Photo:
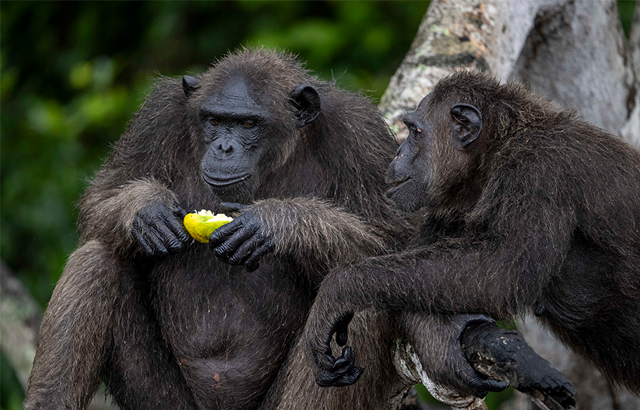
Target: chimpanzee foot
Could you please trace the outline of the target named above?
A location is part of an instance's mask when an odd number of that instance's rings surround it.
[[[575,397],[576,391],[572,384],[529,346],[519,332],[500,329],[492,323],[484,323],[477,325],[470,325],[463,334],[462,343],[463,349],[468,360],[477,371],[495,379],[507,381],[516,389],[531,396],[540,407],[552,410],[565,410],[575,405]]]
[[[318,364],[316,372],[316,383],[322,387],[339,387],[352,385],[359,379],[364,369],[354,365],[354,355],[351,347],[345,346],[342,351],[342,355],[336,359],[330,354],[325,354],[322,362],[327,365]]]
[[[575,397],[576,391],[572,384],[558,372],[554,370],[540,379],[530,381],[529,386],[522,385],[518,390],[528,393],[539,406],[542,405],[551,410],[560,410],[569,408],[576,405]]]

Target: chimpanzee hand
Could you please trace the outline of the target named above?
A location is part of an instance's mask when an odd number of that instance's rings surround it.
[[[341,356],[336,359],[333,355],[330,344],[334,334],[338,345],[343,347],[346,343],[348,338],[348,326],[354,315],[351,311],[339,316],[339,317],[325,334],[309,341],[309,345],[316,367],[315,371],[316,375],[316,383],[322,387],[335,387],[348,386],[354,384],[360,377],[364,369],[354,365],[354,354],[353,350],[349,345],[343,348]]]
[[[209,241],[209,245],[218,257],[226,261],[232,265],[244,265],[249,272],[256,270],[259,266],[258,262],[260,258],[274,249],[275,245],[272,237],[264,230],[260,219],[257,213],[250,207],[245,205],[230,203],[222,203],[221,205],[225,212],[233,214],[237,212],[242,212],[233,221],[215,230],[211,235]]]
[[[179,252],[184,249],[186,243],[190,242],[190,237],[186,231],[182,222],[187,212],[176,203],[173,210],[161,203],[156,203],[140,209],[135,215],[132,224],[132,234],[142,250],[148,257],[164,257],[171,253]]]

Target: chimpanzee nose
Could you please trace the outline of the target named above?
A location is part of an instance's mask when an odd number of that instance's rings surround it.
[[[236,144],[230,139],[222,139],[215,142],[214,148],[217,155],[224,158],[231,156],[236,148],[235,146]]]

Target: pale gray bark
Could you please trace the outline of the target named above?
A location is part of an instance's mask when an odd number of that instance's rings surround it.
[[[634,19],[629,40],[629,51],[634,70],[635,84],[633,91],[635,98],[630,98],[628,103],[631,110],[628,120],[623,126],[621,132],[622,137],[637,147],[640,147],[640,6],[636,5]],[[633,97],[631,93],[629,97]]]
[[[582,0],[574,2],[567,2],[543,9],[536,15],[534,25],[515,67],[509,75],[509,79],[523,80],[531,85],[533,90],[558,104],[562,108],[576,109],[584,119],[618,136],[627,122],[635,103],[635,77],[627,44],[618,15],[616,2],[612,0]]]
[[[479,70],[493,75],[502,80],[522,79],[530,83],[533,90],[557,103],[560,107],[575,110],[586,120],[601,127],[635,145],[640,147],[640,7],[636,7],[635,18],[630,41],[624,40],[615,0],[434,0],[429,7],[410,50],[390,82],[379,107],[401,142],[406,136],[406,130],[399,118],[403,112],[413,111],[420,100],[427,95],[439,80],[458,69]],[[530,345],[573,382],[578,391],[578,409],[640,409],[640,399],[625,390],[614,388],[590,365],[567,350],[546,331],[529,319],[520,325]],[[513,409],[524,410],[534,407],[528,398],[520,394]],[[411,357],[406,355],[395,360],[399,369],[406,368]],[[425,375],[414,374],[409,378],[416,382]]]
[[[38,331],[42,317],[40,309],[22,285],[5,264],[0,261],[0,347],[14,370],[22,386],[26,390],[27,382],[32,366],[35,353]]]

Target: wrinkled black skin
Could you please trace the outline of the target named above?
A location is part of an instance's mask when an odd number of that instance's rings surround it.
[[[237,212],[248,209],[247,205],[232,203],[221,203],[221,208],[224,213],[231,216],[236,216],[230,223],[218,229],[211,234],[209,245],[215,254],[222,260],[232,265],[244,265],[248,272],[252,272],[259,268],[259,259],[273,250],[276,243],[273,238],[263,233],[260,229],[260,223],[254,215],[249,212],[237,216]]]
[[[142,248],[145,254],[150,257],[160,258],[168,256],[169,254],[183,251],[191,240],[190,236],[186,231],[182,222],[188,211],[186,211],[176,204],[177,209],[173,211],[169,209],[161,204],[152,204],[138,211],[133,221],[133,227],[132,231],[133,235]]]
[[[500,85],[496,80],[477,73],[460,72],[443,80],[404,121],[411,132],[388,169],[387,180],[392,186],[386,195],[400,209],[409,213],[424,208],[425,218],[421,233],[407,251],[394,255],[371,258],[351,267],[338,269],[325,278],[310,316],[319,330],[308,342],[313,355],[321,356],[326,348],[326,333],[348,313],[372,306],[390,311],[433,313],[461,313],[484,312],[498,319],[533,313],[567,346],[593,363],[613,384],[622,384],[636,394],[640,394],[640,229],[640,152],[614,136],[553,107],[518,84]]]
[[[462,337],[462,345],[468,358],[484,365],[499,364],[498,368],[506,375],[512,387],[541,401],[551,410],[572,408],[576,404],[575,397],[577,393],[573,385],[561,374],[550,366],[549,362],[536,354],[531,347],[527,345],[521,334],[516,331],[505,331],[485,322],[468,325]]]

